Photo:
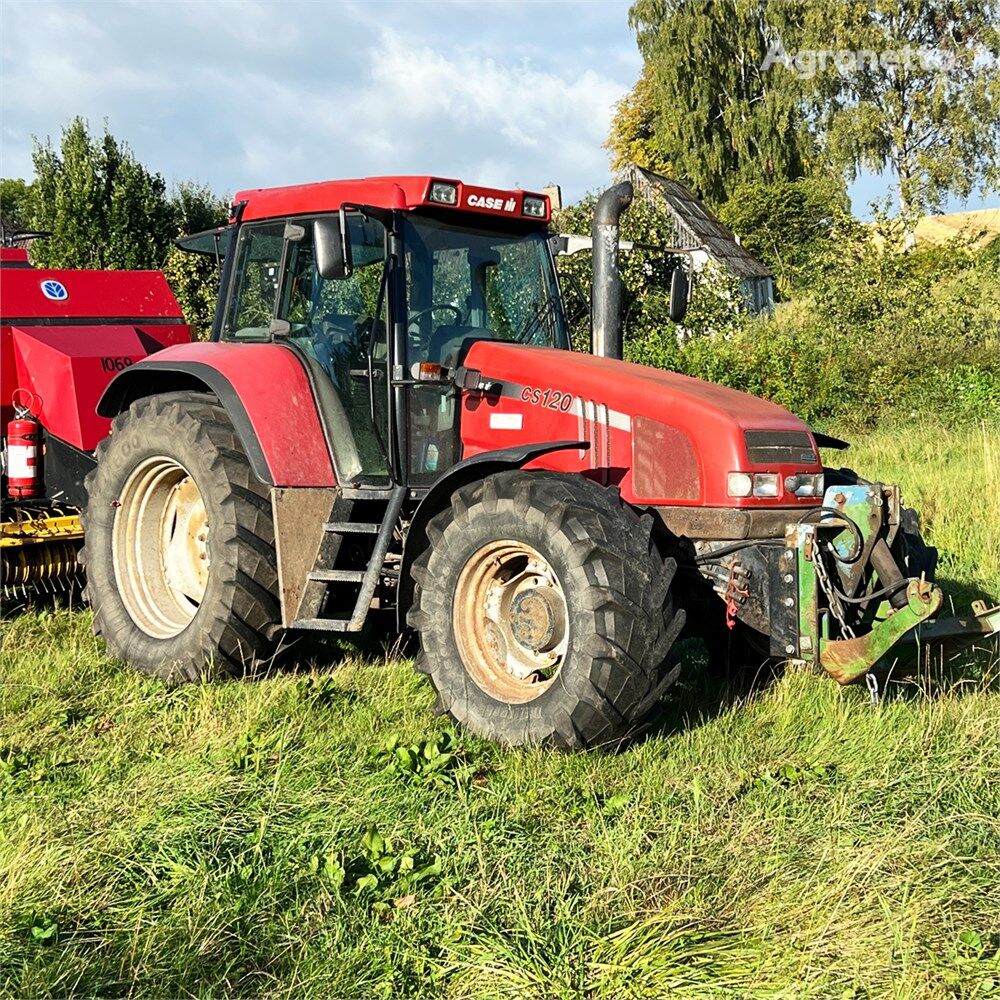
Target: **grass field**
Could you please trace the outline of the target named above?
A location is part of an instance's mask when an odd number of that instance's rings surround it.
[[[2,624],[0,676],[0,991],[9,996],[527,997],[606,998],[683,996],[882,997],[1000,997],[1000,667],[994,650],[896,687],[874,708],[863,688],[841,689],[823,677],[794,672],[751,691],[708,681],[694,649],[657,734],[619,755],[569,755],[502,749],[455,732],[430,714],[431,694],[404,659],[337,651],[265,680],[168,690],[107,660],[89,630],[87,613],[27,615]],[[850,456],[858,471],[901,483],[944,555],[939,574],[963,600],[1000,589],[1000,432],[912,430],[869,434]]]

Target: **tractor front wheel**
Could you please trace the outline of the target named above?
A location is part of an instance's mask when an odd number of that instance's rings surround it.
[[[281,636],[273,524],[268,489],[254,474],[225,411],[210,395],[187,392],[163,394],[139,400],[114,420],[112,434],[99,445],[97,467],[86,479],[89,501],[84,517],[87,596],[94,609],[94,631],[104,638],[109,652],[137,669],[171,682],[192,681],[218,674],[236,675],[274,658]]]
[[[537,743],[566,749],[615,745],[635,734],[647,722],[677,671],[668,669],[668,655],[683,624],[683,612],[675,611],[670,590],[676,563],[659,555],[652,539],[652,518],[639,516],[614,493],[578,476],[517,470],[497,474],[456,491],[449,506],[428,524],[429,547],[414,564],[415,598],[408,622],[421,633],[418,669],[427,674],[438,696],[439,708],[474,733],[513,745]]]

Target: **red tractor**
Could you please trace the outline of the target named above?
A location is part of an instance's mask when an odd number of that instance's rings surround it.
[[[621,361],[617,225],[633,194],[626,183],[602,195],[594,222],[593,355],[572,352],[555,264],[549,201],[542,193],[488,189],[435,177],[388,177],[246,191],[236,197],[230,225],[183,241],[186,247],[225,259],[212,341],[173,346],[130,365],[111,382],[97,408],[113,425],[87,481],[85,561],[96,629],[114,656],[170,681],[239,673],[277,658],[294,632],[358,632],[375,611],[389,611],[420,634],[418,666],[435,688],[440,709],[474,732],[510,743],[579,747],[619,742],[645,723],[678,673],[670,649],[682,634],[720,639],[748,656],[814,662],[843,682],[858,679],[907,633],[988,635],[1000,627],[1000,610],[960,623],[931,623],[943,596],[930,580],[934,562],[896,488],[824,468],[817,446],[840,447],[776,405],[729,389]],[[674,280],[672,316],[684,315],[687,281],[679,269]]]
[[[15,603],[33,594],[63,592],[75,587],[81,575],[76,556],[83,536],[78,510],[85,502],[84,476],[94,465],[93,451],[110,429],[110,421],[96,413],[96,403],[116,373],[166,346],[189,342],[191,335],[167,282],[159,272],[33,269],[24,246],[0,246],[0,425],[4,434],[3,507],[0,522],[0,586],[6,603]]]

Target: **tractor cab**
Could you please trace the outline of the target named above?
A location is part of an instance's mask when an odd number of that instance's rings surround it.
[[[392,482],[420,488],[462,458],[453,375],[471,344],[482,340],[569,349],[569,338],[548,234],[549,204],[545,195],[486,189],[430,178],[365,181],[364,204],[348,201],[354,181],[238,194],[233,225],[181,240],[180,247],[224,259],[222,287],[213,338],[221,342],[282,344],[297,354],[306,368],[323,415],[338,481],[373,485]]]

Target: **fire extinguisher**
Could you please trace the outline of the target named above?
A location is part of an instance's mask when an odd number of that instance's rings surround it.
[[[40,398],[20,387],[12,396],[15,416],[7,425],[7,463],[8,493],[11,498],[18,499],[41,497],[43,493],[42,467],[41,425],[31,410],[40,403]],[[27,400],[18,398],[23,392]]]

